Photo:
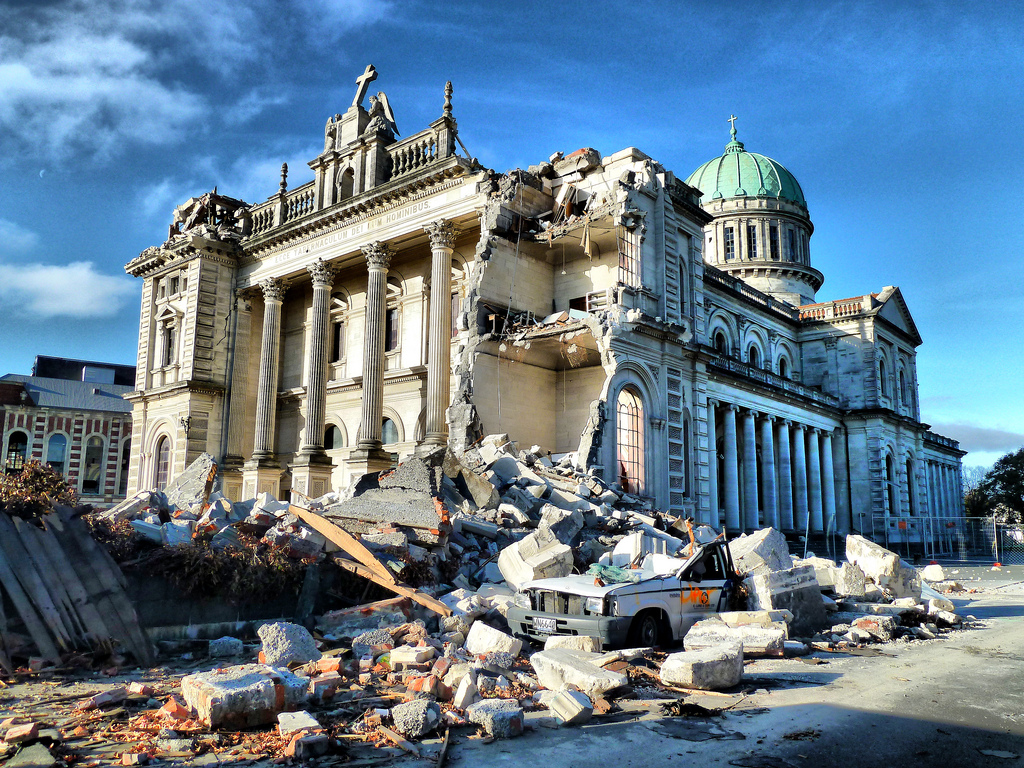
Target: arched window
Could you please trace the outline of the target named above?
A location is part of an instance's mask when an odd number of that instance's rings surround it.
[[[171,458],[170,441],[167,436],[162,436],[158,441],[155,453],[156,460],[155,465],[155,485],[157,489],[162,489],[167,485],[169,477]]]
[[[102,480],[104,473],[104,443],[102,438],[98,436],[90,437],[86,444],[83,478],[81,487],[83,495],[99,495],[102,491]]]
[[[324,438],[324,446],[325,450],[333,450],[345,447],[344,435],[339,427],[335,425],[327,425]]]
[[[28,435],[24,432],[20,431],[16,431],[11,433],[8,439],[7,453],[5,463],[5,471],[12,474],[19,472],[23,469],[28,453]]]
[[[339,183],[339,201],[341,201],[352,197],[354,190],[354,169],[348,168],[343,174]]]
[[[787,358],[783,356],[784,357],[780,357],[778,365],[778,371],[780,376],[787,379],[790,378],[789,362]]]
[[[908,492],[909,512],[912,516],[915,512],[915,504],[916,498],[915,489],[914,472],[912,459],[909,456],[906,461],[906,469]]]
[[[683,449],[682,447],[684,474],[684,495],[690,496],[692,492],[692,459],[690,453],[690,424],[689,419],[684,419],[682,425]]]
[[[130,463],[130,453],[131,443],[130,439],[126,439],[122,446],[120,468],[118,491],[118,496],[125,496],[127,493],[128,480]]]
[[[879,372],[880,391],[882,395],[887,397],[889,395],[886,365],[884,359],[880,359],[879,362],[878,372]]]
[[[885,465],[885,480],[887,488],[887,496],[889,504],[889,511],[890,515],[898,515],[900,511],[898,487],[895,474],[895,466],[893,458],[891,454],[886,454]]]
[[[749,365],[755,368],[761,368],[761,357],[760,352],[756,345],[752,345],[748,348],[747,359]]]
[[[59,473],[64,474],[66,470],[66,460],[67,438],[61,434],[54,434],[49,439],[47,445],[46,464]]]
[[[644,452],[645,446],[644,423],[645,416],[643,404],[637,392],[628,387],[621,390],[618,396],[616,406],[617,450],[619,482],[624,491],[636,494],[643,494],[645,490],[645,469]]]
[[[904,371],[900,369],[898,377],[899,399],[903,406],[908,406],[908,395],[906,385],[906,380]]]
[[[397,426],[393,420],[389,418],[384,418],[382,426],[382,443],[386,445],[399,442],[399,432]]]
[[[714,333],[713,345],[716,351],[722,354],[728,354],[727,340],[723,331],[719,330]]]

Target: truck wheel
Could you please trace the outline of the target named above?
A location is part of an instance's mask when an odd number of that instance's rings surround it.
[[[659,641],[663,635],[661,618],[655,613],[649,612],[637,616],[633,621],[630,628],[631,642],[635,647],[649,647],[659,645]]]

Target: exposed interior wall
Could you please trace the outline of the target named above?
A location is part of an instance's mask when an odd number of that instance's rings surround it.
[[[511,439],[520,442],[525,448],[535,444],[547,451],[557,452],[555,396],[556,388],[556,372],[534,366],[497,358],[487,353],[478,353],[475,358],[473,377],[474,402],[485,434],[508,433]]]
[[[496,237],[490,243],[491,253],[478,288],[480,299],[503,307],[509,305],[510,294],[512,308],[521,311],[529,311],[541,318],[552,313],[553,291],[553,267],[546,262],[541,247],[531,243],[520,243],[518,258],[516,254],[516,244]]]
[[[560,453],[578,450],[581,436],[590,419],[592,403],[600,398],[604,386],[606,375],[603,367],[597,365],[576,369],[569,369],[554,372],[556,385],[555,390],[554,411],[556,426],[556,451]]]

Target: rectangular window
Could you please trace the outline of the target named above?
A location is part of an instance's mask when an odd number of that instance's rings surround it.
[[[158,298],[162,299],[166,297],[166,281],[162,280],[158,282]]]
[[[799,261],[797,252],[795,231],[792,229],[788,229],[787,232],[788,236],[789,256],[790,260],[795,262]]]
[[[170,284],[169,295],[173,296],[179,293],[179,283],[180,281],[179,277],[171,277],[170,280]]]
[[[754,260],[757,258],[757,246],[756,225],[747,225],[747,240],[748,260]]]
[[[345,350],[344,322],[339,320],[332,323],[331,336],[331,351],[330,362],[335,363],[339,362],[344,358]]]
[[[640,239],[639,229],[618,228],[619,269],[618,280],[625,285],[635,288],[641,287]]]
[[[724,227],[725,260],[730,260],[735,258],[735,248],[734,227]]]
[[[390,352],[396,350],[399,345],[400,331],[399,312],[399,308],[390,308],[386,310],[385,325],[385,352]]]
[[[770,258],[777,261],[780,257],[779,252],[779,233],[777,225],[770,225]]]

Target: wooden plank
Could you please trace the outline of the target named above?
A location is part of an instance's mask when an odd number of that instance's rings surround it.
[[[119,574],[115,574],[116,566],[111,566],[99,546],[92,538],[85,524],[80,519],[74,519],[74,509],[56,504],[52,506],[58,517],[48,516],[47,524],[55,532],[63,550],[67,553],[83,583],[114,636],[136,659],[141,665],[148,666],[153,662],[153,649],[141,628],[134,608],[120,584]]]
[[[380,579],[376,571],[356,561],[346,559],[334,554],[331,559],[339,566],[401,595],[405,596],[443,616],[450,616],[452,612],[449,607],[432,597],[410,586],[400,582],[388,582]]]
[[[49,555],[52,562],[57,563],[57,570],[62,581],[90,641],[109,648],[112,636],[97,608],[90,599],[87,591],[78,576],[68,556],[63,550],[52,530],[48,528],[44,530],[35,529],[38,539]],[[44,515],[44,526],[51,515]]]
[[[0,547],[7,557],[8,562],[60,648],[67,650],[72,646],[71,635],[55,605],[43,581],[38,568],[25,548],[10,517],[5,514],[0,514]]]
[[[13,518],[12,521],[25,549],[28,553],[61,616],[73,642],[84,641],[84,629],[70,598],[60,578],[58,564],[53,562],[38,540],[33,534],[39,530],[33,525],[19,518]]]
[[[29,598],[19,583],[4,554],[0,550],[0,581],[10,597],[15,609],[24,622],[29,633],[36,645],[42,657],[56,664],[60,664],[60,655],[53,641],[44,624],[38,615]]]
[[[374,554],[350,534],[324,517],[309,510],[295,505],[289,505],[289,512],[298,517],[364,565],[376,572],[383,581],[395,584],[397,580],[391,572],[382,564],[378,561]]]

